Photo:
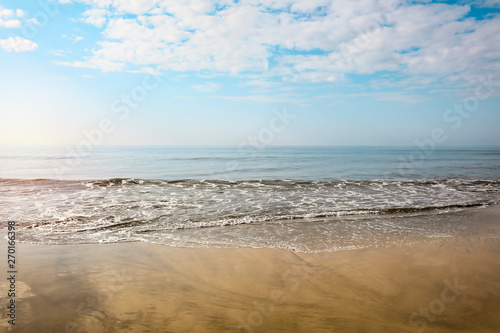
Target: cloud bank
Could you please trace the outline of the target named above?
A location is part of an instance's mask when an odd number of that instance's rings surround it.
[[[197,0],[175,1],[151,0],[80,0],[89,6],[79,20],[102,29],[102,38],[88,57],[80,60],[60,64],[109,71],[127,71],[149,68],[160,71],[185,71],[218,72],[233,75],[252,75],[277,78],[288,81],[329,82],[344,80],[346,75],[357,74],[393,73],[428,82],[446,81],[450,83],[461,84],[480,74],[498,71],[500,64],[500,16],[493,13],[483,18],[471,17],[471,5],[421,2],[397,0],[378,1],[374,0],[337,1],[315,0],[244,0],[237,2],[225,0]],[[498,1],[484,0],[477,2],[477,6],[496,7]]]

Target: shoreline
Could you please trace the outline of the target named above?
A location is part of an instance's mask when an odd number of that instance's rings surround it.
[[[500,329],[497,310],[500,306],[500,205],[478,210],[473,214],[483,222],[466,237],[439,239],[385,248],[371,248],[314,254],[275,249],[233,248],[183,248],[139,242],[103,244],[59,245],[18,244],[17,317],[15,329],[9,324],[3,310],[0,327],[13,332],[234,332],[496,332]],[[6,242],[2,235],[1,246],[6,249]],[[2,271],[6,272],[6,262],[1,262]],[[1,283],[1,290],[4,295],[6,282]],[[2,309],[7,298],[2,294]]]

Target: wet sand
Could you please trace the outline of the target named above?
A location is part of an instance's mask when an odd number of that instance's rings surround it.
[[[8,325],[6,315],[6,278],[2,279],[1,290],[2,296],[0,330],[14,332],[305,332],[500,332],[500,206],[477,210],[475,217],[482,222],[467,237],[445,238],[386,248],[374,248],[318,254],[307,254],[282,250],[239,248],[235,249],[179,248],[143,243],[57,246],[18,244],[18,257],[16,326]],[[6,242],[2,235],[0,246],[6,251]],[[6,273],[6,263],[2,261],[0,268]]]

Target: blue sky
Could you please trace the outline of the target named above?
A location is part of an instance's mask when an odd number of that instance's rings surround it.
[[[98,129],[103,119],[111,129],[103,133],[101,145],[239,145],[269,127],[277,112],[290,114],[290,122],[265,143],[271,145],[414,145],[415,141],[432,137],[432,131],[439,127],[446,135],[445,145],[500,145],[500,78],[500,1],[488,0],[454,2],[404,1],[249,0],[245,1],[192,0],[188,1],[141,0],[2,1],[0,6],[0,145],[76,145]]]

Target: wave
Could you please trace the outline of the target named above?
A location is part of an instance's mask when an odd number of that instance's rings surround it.
[[[475,185],[500,186],[500,180],[452,178],[422,179],[404,179],[400,180],[386,179],[368,179],[356,180],[342,179],[320,180],[284,179],[276,179],[272,180],[262,179],[235,180],[217,179],[149,179],[127,178],[92,179],[72,180],[48,179],[43,178],[31,179],[7,178],[0,178],[0,185],[5,184],[13,185],[34,184],[83,184],[97,186],[148,185],[154,184],[158,185],[179,184],[187,185],[204,184],[218,184],[227,185],[250,184],[277,185],[285,185],[289,186],[300,185],[308,185],[335,186],[339,184],[347,184],[363,186],[379,184],[384,185],[396,184],[419,185],[426,185],[430,186],[442,184],[448,185],[452,184],[459,185]]]
[[[287,179],[277,180],[199,180],[189,179],[173,180],[118,178],[95,180],[4,179],[0,180],[0,193],[4,198],[0,203],[0,219],[15,220],[24,231],[20,234],[27,240],[47,238],[55,242],[65,242],[69,239],[88,240],[92,242],[96,239],[105,240],[127,240],[137,239],[146,235],[151,238],[167,232],[181,233],[187,230],[220,229],[248,225],[295,225],[326,220],[350,223],[380,219],[384,221],[428,216],[492,205],[500,201],[500,181],[455,178],[407,180],[334,180],[324,181]]]
[[[136,232],[143,233],[170,230],[178,230],[204,228],[233,226],[269,222],[276,222],[298,220],[305,221],[323,219],[354,217],[359,217],[375,215],[393,215],[401,217],[406,214],[413,213],[411,216],[413,217],[419,214],[425,214],[431,212],[440,213],[457,211],[466,208],[488,207],[499,202],[489,202],[487,203],[477,203],[441,206],[434,206],[415,208],[395,208],[375,210],[366,210],[362,209],[356,210],[346,210],[290,215],[285,215],[241,216],[225,217],[212,220],[186,221],[179,223],[166,224],[159,228],[138,229]],[[103,226],[83,228],[72,230],[75,232],[89,232],[115,229],[124,227],[137,226],[141,226],[141,221],[129,221],[127,222],[113,223]],[[28,229],[51,225],[54,221],[47,221],[27,226]],[[65,221],[84,221],[79,217],[66,217]],[[63,223],[64,221],[57,221],[54,223]],[[158,223],[162,220],[158,218]]]

